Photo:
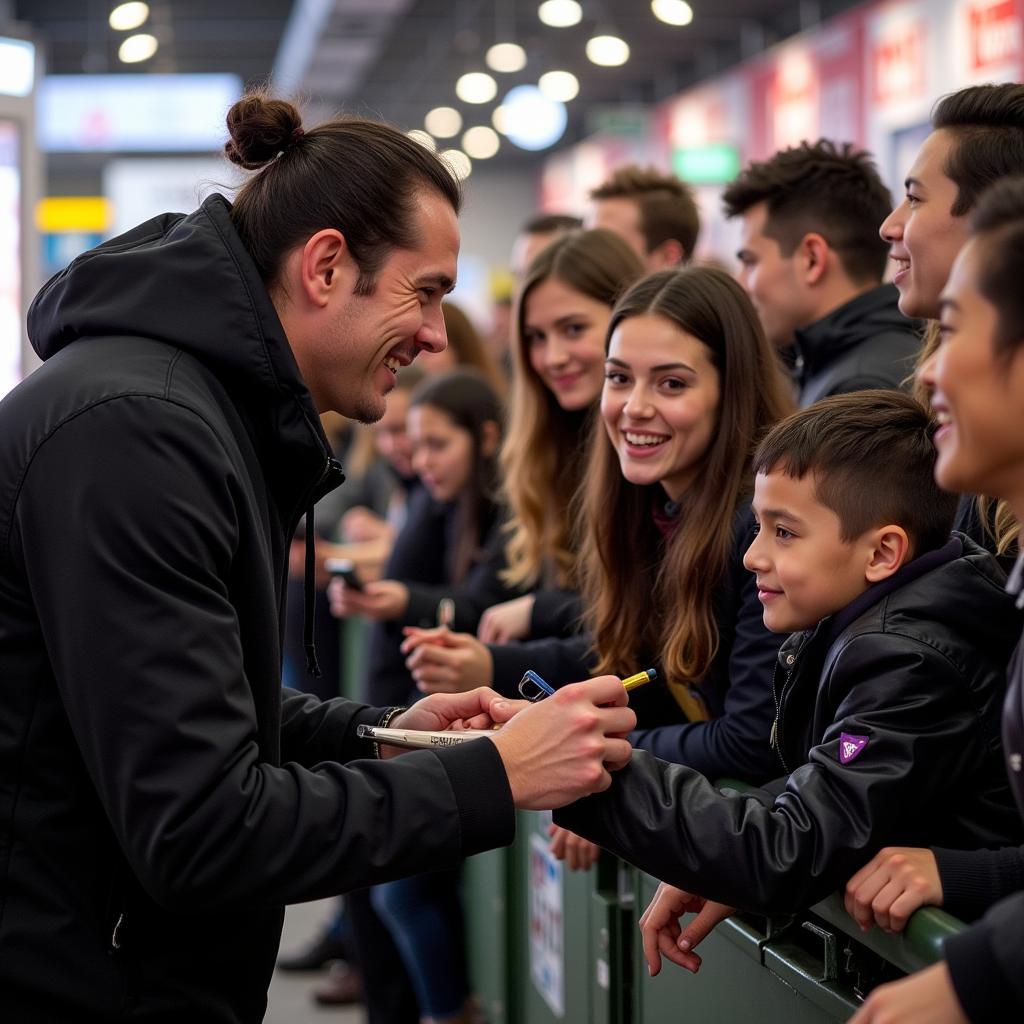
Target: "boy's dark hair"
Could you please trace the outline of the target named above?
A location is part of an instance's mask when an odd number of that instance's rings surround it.
[[[960,216],[971,210],[985,189],[1002,177],[1024,173],[1024,85],[1013,83],[972,86],[944,97],[933,107],[932,128],[950,130],[956,141],[947,157],[944,172],[957,186],[958,194],[951,210],[952,215]]]
[[[422,190],[433,190],[447,200],[457,214],[461,205],[461,189],[450,168],[431,152],[391,125],[355,118],[341,118],[304,131],[300,113],[294,105],[257,91],[244,96],[231,107],[226,118],[230,137],[224,148],[229,161],[257,173],[237,191],[231,213],[233,223],[265,283],[276,282],[285,255],[303,240],[328,227],[341,231],[359,269],[356,293],[372,294],[380,267],[393,248],[409,248],[419,243],[415,221],[415,197]]]
[[[533,216],[520,227],[520,234],[549,234],[562,233],[582,228],[583,222],[581,218],[570,214],[549,213]]]
[[[892,210],[891,196],[869,154],[846,143],[839,146],[826,138],[777,152],[769,160],[750,163],[724,191],[722,200],[727,218],[733,218],[764,201],[767,209],[764,234],[776,240],[784,256],[789,256],[808,232],[821,234],[838,255],[845,272],[854,283],[880,282],[887,264],[889,244],[880,238],[878,228]]]
[[[617,169],[604,183],[590,191],[590,199],[626,198],[636,201],[640,215],[640,229],[644,237],[646,250],[648,254],[665,242],[671,240],[679,241],[687,260],[692,258],[700,230],[699,212],[690,187],[674,176],[660,172],[656,168],[627,165]]]
[[[1020,286],[1024,269],[1024,175],[1001,180],[983,193],[971,218],[971,229],[985,255],[977,262],[977,284],[979,292],[996,308],[998,324],[995,346],[997,353],[1008,357],[1024,343],[1024,289]]]
[[[901,526],[908,533],[914,557],[944,544],[949,537],[957,507],[957,495],[942,491],[934,481],[936,453],[932,440],[934,426],[927,411],[912,397],[900,391],[877,389],[829,397],[786,418],[769,432],[755,452],[753,467],[755,474],[779,471],[798,480],[813,472],[816,498],[839,517],[842,540],[849,543],[875,527],[890,524]]]

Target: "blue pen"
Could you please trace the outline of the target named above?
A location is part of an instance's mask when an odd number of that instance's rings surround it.
[[[531,702],[536,702],[554,694],[555,690],[538,673],[527,669],[518,685],[518,689],[522,697]]]

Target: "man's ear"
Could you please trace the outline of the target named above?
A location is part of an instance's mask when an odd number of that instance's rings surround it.
[[[910,543],[908,535],[902,527],[890,524],[874,530],[870,538],[871,547],[868,561],[865,567],[865,576],[868,582],[875,583],[892,576],[908,559],[910,551]]]
[[[648,253],[647,260],[649,265],[658,269],[670,269],[682,265],[687,255],[682,244],[677,239],[669,239],[656,246]]]
[[[310,237],[302,248],[298,268],[301,293],[310,303],[319,308],[326,306],[331,296],[339,287],[353,261],[345,239],[341,232],[335,229],[323,229]]]
[[[801,240],[798,247],[801,259],[805,284],[812,285],[818,284],[825,275],[831,250],[825,238],[816,232],[809,232]]]

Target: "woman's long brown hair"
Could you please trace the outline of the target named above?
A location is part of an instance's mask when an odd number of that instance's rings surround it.
[[[525,304],[533,288],[551,277],[611,308],[622,293],[644,273],[641,261],[626,242],[606,229],[569,232],[544,249],[531,263],[518,296],[509,422],[501,455],[507,501],[511,512],[506,549],[507,568],[502,577],[511,587],[573,586],[577,556],[568,512],[582,474],[584,437],[593,411],[566,412],[530,366],[525,329]]]
[[[761,434],[792,410],[792,399],[775,351],[767,341],[748,296],[726,272],[706,265],[657,273],[638,282],[615,306],[608,336],[627,318],[645,315],[660,316],[707,345],[720,378],[720,398],[715,432],[693,485],[684,496],[675,532],[666,541],[654,522],[654,507],[666,499],[660,484],[641,486],[625,481],[615,449],[603,427],[593,431],[582,493],[581,581],[589,627],[598,661],[595,671],[622,674],[651,659],[660,663],[669,685],[697,682],[706,674],[720,642],[713,607],[716,590],[722,585],[734,543],[734,521],[738,505],[751,489],[750,459]]]

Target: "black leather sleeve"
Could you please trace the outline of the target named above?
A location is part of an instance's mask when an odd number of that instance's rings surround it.
[[[884,843],[919,844],[930,820],[942,820],[952,781],[972,777],[978,755],[974,715],[961,696],[966,688],[953,666],[930,646],[895,634],[853,638],[836,658],[828,681],[838,701],[838,712],[802,765],[795,769],[770,807],[753,795],[720,792],[698,772],[635,752],[631,764],[617,774],[609,790],[556,813],[555,821],[669,883],[749,911],[786,914],[826,896]],[[842,733],[868,738],[860,753],[846,764],[841,763],[839,749]]]

